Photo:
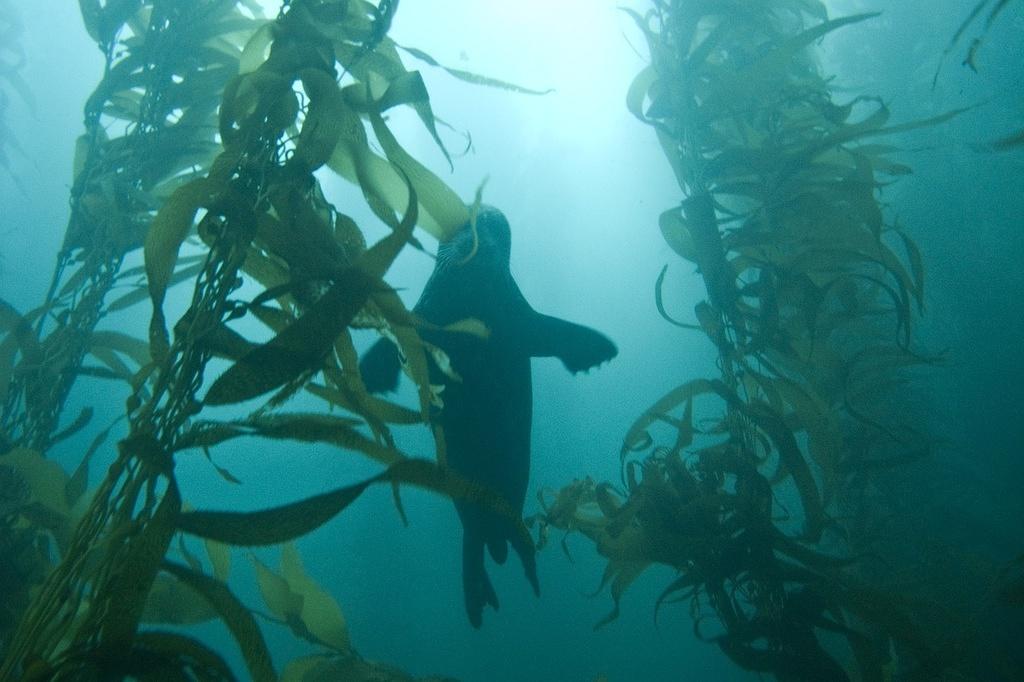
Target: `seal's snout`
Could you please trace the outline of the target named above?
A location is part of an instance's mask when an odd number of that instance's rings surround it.
[[[476,236],[481,248],[483,248],[507,262],[510,255],[511,245],[511,232],[509,223],[505,215],[495,207],[487,205],[481,205],[477,213],[475,222]],[[472,225],[467,225],[467,232],[472,233]]]

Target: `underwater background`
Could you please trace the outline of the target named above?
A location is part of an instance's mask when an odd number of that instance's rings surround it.
[[[683,316],[705,293],[691,263],[680,262],[657,230],[659,214],[678,200],[679,189],[656,138],[625,106],[626,90],[646,62],[642,37],[620,5],[646,11],[648,2],[592,0],[491,2],[405,0],[388,33],[399,44],[421,48],[442,63],[551,93],[537,96],[473,86],[436,69],[422,68],[436,116],[471,136],[471,149],[448,164],[412,112],[395,111],[388,122],[405,149],[439,175],[468,202],[486,177],[483,200],[506,213],[512,228],[512,274],[535,309],[599,329],[615,341],[620,355],[599,369],[573,377],[554,359],[534,360],[533,455],[525,515],[541,512],[536,493],[583,477],[619,481],[619,449],[631,424],[652,401],[687,379],[715,372],[716,351],[701,334],[666,324],[655,305],[654,282],[667,262],[668,307]],[[921,249],[926,277],[925,312],[916,326],[917,344],[944,359],[915,373],[902,394],[901,409],[935,439],[929,455],[908,465],[887,491],[903,510],[885,561],[913,568],[907,580],[964,585],[945,547],[983,563],[1007,563],[1024,551],[1024,362],[1024,153],[1019,147],[995,153],[984,145],[1020,129],[1024,120],[1024,3],[1012,2],[989,30],[971,68],[961,64],[967,43],[942,56],[975,0],[838,0],[827,3],[831,16],[878,11],[882,15],[831,33],[818,48],[825,72],[836,75],[836,91],[880,95],[898,122],[926,119],[960,107],[972,107],[949,121],[895,136],[898,160],[914,168],[878,195]],[[341,604],[353,647],[366,659],[386,661],[416,676],[441,675],[467,681],[558,680],[758,680],[696,636],[686,604],[653,605],[674,571],[651,567],[623,595],[617,620],[594,629],[613,606],[606,590],[598,591],[605,562],[584,537],[568,536],[571,561],[559,546],[560,531],[537,556],[542,595],[536,599],[515,560],[489,570],[502,604],[476,631],[466,622],[461,596],[461,529],[449,499],[404,487],[405,526],[386,486],[372,487],[341,515],[297,542],[307,572]],[[20,71],[32,97],[8,96],[3,131],[18,143],[0,174],[0,296],[18,310],[30,310],[45,297],[67,219],[74,145],[82,130],[82,105],[102,75],[103,59],[83,28],[78,4],[65,0],[5,0],[0,6],[20,18],[25,61]],[[380,469],[374,462],[330,445],[237,440],[217,446],[213,459],[242,483],[226,482],[196,449],[176,456],[183,500],[197,508],[255,509],[301,498],[368,477]],[[107,424],[121,415],[128,390],[102,378],[80,378],[65,411],[95,408],[94,424]],[[360,191],[327,171],[320,174],[326,198],[354,217],[372,243],[389,232],[363,204]],[[411,307],[434,265],[429,255],[406,248],[386,277]],[[275,567],[276,548],[233,549],[232,586],[246,604],[260,603],[249,553]],[[241,656],[225,627],[211,622],[189,629],[242,671]],[[284,628],[264,629],[278,666],[310,650]],[[996,611],[987,635],[1011,643],[1024,635],[1020,608]],[[146,305],[110,314],[101,325],[146,338]],[[395,428],[397,445],[405,452],[429,458],[435,445],[425,428]],[[72,470],[94,434],[86,430],[56,446],[49,456]],[[184,287],[168,294],[169,321],[189,303]],[[97,482],[114,456],[109,447],[93,459],[92,475]],[[415,405],[416,389],[405,379],[396,402]],[[457,132],[441,130],[452,151],[465,146]],[[354,339],[361,352],[377,335],[359,330]],[[289,407],[313,410],[320,404],[299,395]],[[223,407],[217,416],[240,417],[237,407]],[[437,241],[421,233],[427,252]],[[142,263],[136,253],[124,267]]]

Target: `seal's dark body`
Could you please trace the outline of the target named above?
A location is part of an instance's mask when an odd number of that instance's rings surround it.
[[[445,386],[441,395],[444,405],[434,419],[443,428],[449,465],[454,471],[499,493],[521,515],[529,476],[532,405],[531,356],[558,356],[572,372],[589,368],[613,357],[617,350],[607,338],[588,328],[536,313],[524,298],[509,270],[510,232],[503,214],[487,207],[477,218],[476,239],[469,225],[439,248],[437,264],[413,312],[438,328],[468,318],[477,318],[491,331],[486,341],[471,335],[426,329],[421,331],[422,338],[444,350],[460,380],[454,380],[433,366],[431,380]],[[509,520],[475,503],[455,502],[463,527],[463,581],[467,613],[474,626],[480,625],[484,603],[498,608],[498,601],[484,566],[484,546],[498,563],[504,563],[510,542],[522,561],[530,583],[539,592],[533,548],[515,529]],[[360,366],[363,378],[371,392],[395,388],[399,366],[396,348],[382,340],[367,353]]]

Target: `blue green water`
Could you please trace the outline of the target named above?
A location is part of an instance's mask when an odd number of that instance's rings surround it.
[[[405,1],[391,31],[398,43],[420,47],[445,63],[553,92],[540,98],[481,88],[423,69],[436,114],[473,137],[473,152],[456,159],[453,174],[413,117],[399,112],[391,120],[402,143],[468,199],[486,177],[485,200],[506,212],[513,230],[512,272],[536,309],[598,328],[617,342],[620,357],[587,375],[571,377],[555,359],[534,361],[533,461],[526,513],[537,511],[536,492],[585,475],[616,481],[620,440],[633,419],[654,399],[684,380],[714,372],[714,354],[704,338],[666,325],[654,307],[653,283],[663,264],[677,260],[656,229],[659,212],[678,201],[678,189],[652,131],[635,120],[624,107],[625,90],[646,61],[633,48],[643,43],[615,1],[575,0],[487,3],[452,0]],[[944,364],[922,376],[912,410],[943,443],[900,493],[922,513],[914,531],[1003,561],[1024,549],[1024,466],[1019,459],[1024,438],[1024,302],[1024,152],[985,153],[974,146],[1024,127],[1023,4],[1017,2],[990,31],[973,72],[961,65],[962,49],[947,58],[935,88],[931,87],[939,56],[974,1],[845,0],[833,4],[833,14],[881,9],[883,16],[829,37],[822,52],[845,91],[880,93],[900,121],[976,104],[950,123],[899,139],[914,173],[880,195],[922,247],[927,275],[926,314],[919,329],[924,346],[947,352]],[[503,606],[474,631],[463,613],[460,577],[461,530],[450,502],[415,490],[403,493],[410,525],[403,526],[386,488],[368,491],[350,510],[299,543],[309,573],[335,595],[346,616],[354,646],[365,658],[391,662],[416,675],[448,675],[468,682],[528,680],[749,680],[711,645],[696,640],[686,606],[663,608],[655,624],[652,604],[671,574],[653,568],[626,594],[618,620],[595,632],[592,626],[612,608],[608,593],[595,595],[604,565],[584,538],[570,538],[571,563],[555,541],[538,556],[542,597],[534,597],[515,560],[490,572]],[[43,299],[66,222],[74,139],[80,134],[83,102],[101,75],[102,58],[82,28],[76,3],[60,0],[13,1],[24,22],[25,76],[35,96],[34,110],[15,100],[8,107],[9,126],[25,153],[12,157],[24,192],[0,171],[0,296],[25,311]],[[375,470],[370,462],[328,446],[303,447],[250,442],[217,448],[215,460],[244,482],[239,487],[221,480],[198,452],[178,461],[185,499],[197,507],[257,508],[292,500],[360,479]],[[99,380],[81,379],[66,413],[96,404],[100,424],[120,414],[124,396]],[[421,253],[404,253],[387,279],[413,304],[434,263]],[[354,189],[325,175],[322,179],[329,200],[346,207],[371,236],[384,234]],[[704,295],[699,279],[683,266],[673,264],[668,281],[687,309]],[[251,604],[259,604],[247,551],[235,550],[231,585]],[[309,649],[272,625],[266,631],[279,666]],[[142,307],[110,317],[105,324],[145,336],[146,311]],[[400,431],[398,444],[408,452],[428,456],[433,442],[422,428]],[[71,464],[89,439],[87,435],[63,443],[55,456]],[[199,631],[232,652],[227,631],[212,624]],[[1020,632],[1020,616],[1006,615],[1005,632]],[[254,552],[273,566],[276,551]]]

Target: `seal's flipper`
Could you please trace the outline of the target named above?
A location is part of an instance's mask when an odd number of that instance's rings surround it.
[[[401,367],[401,361],[398,348],[394,343],[387,339],[381,338],[364,354],[359,363],[360,373],[367,390],[371,393],[379,393],[393,391],[397,389]]]
[[[614,343],[602,334],[590,328],[550,316],[535,313],[529,315],[521,330],[523,337],[521,342],[530,357],[558,357],[570,372],[576,373],[583,370],[587,370],[613,358],[617,355],[617,349]]]
[[[487,539],[487,548],[493,560],[500,565],[504,564],[507,559],[508,553],[508,543],[506,538],[503,534],[499,536],[493,535]]]
[[[523,566],[525,574],[533,589],[535,595],[540,596],[540,589],[536,563],[536,549],[532,542],[527,543],[522,540],[521,536],[514,531],[509,540],[519,557]]]
[[[475,628],[480,628],[482,624],[482,614],[484,606],[488,604],[498,611],[499,605],[495,591],[484,566],[484,541],[482,535],[466,527],[463,538],[463,582],[465,606],[466,612],[471,624]]]

